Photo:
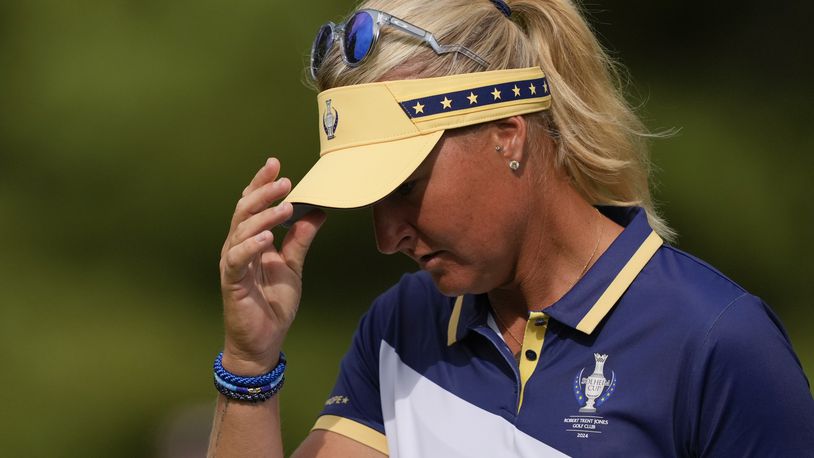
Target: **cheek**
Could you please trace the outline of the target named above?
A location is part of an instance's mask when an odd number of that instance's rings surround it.
[[[443,249],[463,237],[474,226],[474,214],[466,203],[466,199],[461,196],[460,190],[447,186],[430,185],[425,189],[417,217],[417,226],[422,234],[429,238],[428,242],[442,244],[438,249]]]
[[[468,164],[461,162],[453,164],[441,164],[442,157],[436,167],[436,179],[426,186],[418,219],[418,230],[432,248],[451,252],[451,260],[440,269],[430,272],[440,291],[448,295],[485,292],[503,285],[512,280],[518,252],[523,216],[521,195],[511,181],[495,176],[496,171],[484,169],[484,164]]]
[[[453,186],[428,186],[419,215],[419,226],[425,229],[425,233],[430,239],[443,244],[450,250],[459,251],[459,255],[469,258],[474,262],[479,258],[485,258],[492,262],[498,257],[511,257],[513,245],[518,241],[524,215],[516,191],[487,177],[477,177],[473,179],[458,179]]]
[[[451,254],[449,262],[445,263],[442,269],[431,273],[439,290],[448,295],[467,293],[485,293],[512,281],[517,257],[516,238],[503,232],[503,227],[492,220],[485,219],[473,225],[458,226],[455,232],[451,232],[447,234],[458,234],[445,240],[447,248]]]

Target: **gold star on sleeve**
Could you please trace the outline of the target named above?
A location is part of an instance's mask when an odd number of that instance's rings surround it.
[[[469,93],[471,94],[467,97],[468,99],[470,104],[476,104],[477,102],[478,96],[476,95],[472,92]]]
[[[520,89],[519,89],[516,84],[512,89],[515,97],[519,97],[520,95]]]
[[[423,113],[424,105],[421,104],[419,100],[413,108],[415,110],[416,114]]]
[[[544,93],[548,93],[549,91],[548,87],[547,82],[544,82],[543,87],[543,89]]]
[[[532,95],[536,94],[536,88],[532,82],[529,87],[529,91],[530,90]]]
[[[496,88],[495,87],[491,94],[493,95],[495,101],[496,100],[501,99],[501,92]]]
[[[452,100],[448,99],[445,95],[445,97],[441,102],[442,105],[444,109],[448,109],[451,108]]]

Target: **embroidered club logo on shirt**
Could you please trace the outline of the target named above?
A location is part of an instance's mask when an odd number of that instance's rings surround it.
[[[604,374],[604,365],[609,355],[594,353],[595,365],[592,375],[586,377],[582,377],[585,371],[584,367],[576,377],[574,383],[574,392],[580,407],[579,412],[584,413],[593,413],[597,412],[597,407],[601,406],[612,394],[615,389],[616,383],[615,371],[611,371],[611,378],[609,381]]]
[[[586,371],[583,367],[575,378],[573,384],[574,395],[580,407],[578,411],[581,415],[571,415],[563,420],[568,427],[565,431],[576,432],[578,438],[588,438],[592,434],[601,434],[600,427],[609,424],[608,420],[597,414],[598,409],[615,391],[617,380],[615,372],[611,370],[611,376],[609,380],[605,375],[604,366],[608,358],[607,354],[594,353],[594,360],[595,364],[592,374],[584,376]]]

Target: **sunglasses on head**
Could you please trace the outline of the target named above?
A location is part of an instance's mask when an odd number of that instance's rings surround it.
[[[460,53],[476,62],[485,69],[489,63],[464,46],[458,45],[439,45],[433,34],[430,32],[384,12],[370,9],[363,9],[356,12],[345,22],[337,25],[332,22],[328,22],[320,28],[312,46],[310,70],[311,77],[316,80],[317,72],[331,48],[338,39],[342,52],[343,60],[348,67],[356,67],[369,56],[378,38],[381,27],[387,25],[394,27],[418,38],[430,46],[437,54]]]

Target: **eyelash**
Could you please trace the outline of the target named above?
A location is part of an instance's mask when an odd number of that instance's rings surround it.
[[[395,193],[401,196],[405,196],[409,195],[414,188],[417,182],[413,181],[409,181],[402,184],[397,188],[396,187]]]

